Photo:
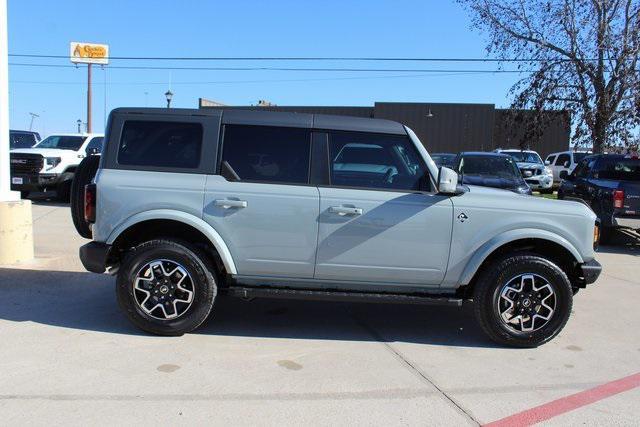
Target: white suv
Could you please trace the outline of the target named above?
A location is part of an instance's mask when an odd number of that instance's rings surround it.
[[[582,159],[591,154],[590,151],[577,152],[571,151],[563,151],[549,154],[546,159],[545,164],[548,164],[553,173],[553,177],[554,185],[559,185],[561,181],[560,174],[561,171],[567,171],[568,175],[572,173],[576,166]]]
[[[71,184],[76,168],[83,158],[89,155],[101,153],[104,136],[100,134],[53,134],[31,148],[11,150],[10,155],[11,179],[11,186],[12,190],[21,192],[23,199],[32,191],[43,191],[54,189],[57,193],[58,198],[66,201],[69,197]]]
[[[551,193],[553,190],[553,172],[547,163],[543,163],[542,159],[537,152],[529,150],[511,149],[498,149],[493,151],[510,155],[514,159],[526,182],[532,190],[542,193]]]

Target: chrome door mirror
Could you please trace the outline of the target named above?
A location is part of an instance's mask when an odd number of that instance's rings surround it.
[[[438,189],[439,193],[450,194],[457,194],[458,178],[458,173],[455,171],[446,167],[441,167],[439,171],[438,185]]]

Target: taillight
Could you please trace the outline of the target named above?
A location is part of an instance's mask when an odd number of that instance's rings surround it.
[[[90,223],[94,223],[96,218],[96,184],[89,184],[85,186],[84,201],[84,216],[86,221]]]
[[[624,200],[624,191],[622,190],[615,190],[613,193],[613,206],[618,209],[623,208]]]

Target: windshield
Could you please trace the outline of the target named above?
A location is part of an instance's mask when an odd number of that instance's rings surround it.
[[[592,154],[590,153],[577,153],[577,152],[573,154],[575,163],[578,163],[586,157]]]
[[[465,156],[460,160],[459,171],[463,176],[480,176],[486,178],[497,178],[512,181],[521,181],[522,177],[514,161],[510,157],[495,156]]]
[[[541,159],[537,153],[533,152],[519,151],[521,152],[503,152],[509,155],[517,162],[536,163],[543,163]]]
[[[640,181],[640,159],[623,158],[613,159],[608,159],[604,157],[598,167],[597,174],[597,178],[602,179],[629,181]]]
[[[66,136],[54,135],[46,138],[38,144],[37,144],[36,148],[43,148],[60,149],[71,150],[75,151],[79,150],[86,138],[82,136]]]

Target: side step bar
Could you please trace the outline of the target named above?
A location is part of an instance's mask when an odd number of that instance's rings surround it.
[[[306,300],[381,303],[413,304],[432,305],[462,306],[463,299],[437,295],[415,294],[372,293],[324,290],[290,289],[263,287],[254,287],[232,286],[223,290],[228,295],[243,298],[273,298]]]

